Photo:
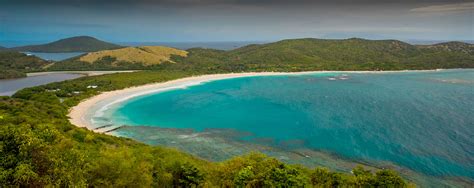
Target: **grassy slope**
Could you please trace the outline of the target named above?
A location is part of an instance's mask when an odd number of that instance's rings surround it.
[[[132,63],[141,63],[145,65],[149,65],[160,64],[164,62],[170,61],[171,55],[176,55],[185,57],[188,53],[185,51],[172,48],[160,46],[143,46],[141,47],[129,47],[120,49],[112,50],[107,50],[96,52],[92,52],[80,57],[79,56],[79,61],[85,61],[83,62],[93,63],[108,56],[110,57],[114,57],[116,62],[124,61]]]
[[[89,53],[85,55],[68,59],[48,67],[48,70],[58,71],[59,70],[146,70],[155,69],[165,63],[175,63],[170,57],[178,57],[183,58],[187,56],[188,52],[174,48],[159,46],[144,46],[140,47],[129,47],[120,49],[95,52]]]
[[[354,175],[332,172],[322,168],[310,169],[296,165],[287,165],[273,158],[266,157],[260,154],[252,154],[217,163],[205,161],[173,149],[145,145],[129,139],[110,136],[96,133],[71,125],[66,116],[68,109],[84,99],[102,92],[153,82],[158,82],[190,76],[195,72],[171,71],[143,71],[145,72],[126,73],[87,77],[22,90],[15,94],[14,98],[0,98],[0,185],[44,186],[48,185],[65,186],[113,186],[144,187],[156,186],[161,187],[192,187],[198,185],[204,187],[230,187],[243,186],[258,187],[327,186],[379,186],[390,185],[400,187],[407,186],[394,171],[382,170],[375,174],[359,169],[354,170]],[[86,88],[90,84],[99,85],[97,89]],[[55,92],[50,92],[51,89],[61,89]],[[73,91],[81,91],[74,95]]]
[[[77,36],[79,37],[74,37],[63,39],[53,42],[45,44],[39,45],[32,45],[12,48],[10,49],[18,51],[39,52],[49,52],[53,53],[58,52],[90,52],[103,50],[116,49],[121,48],[122,46],[102,41],[92,37],[86,36]]]

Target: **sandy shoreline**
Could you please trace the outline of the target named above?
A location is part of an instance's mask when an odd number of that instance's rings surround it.
[[[109,107],[110,105],[125,101],[138,96],[174,89],[183,88],[193,85],[197,85],[202,83],[211,81],[242,77],[263,76],[294,75],[325,73],[384,73],[407,72],[415,72],[438,71],[436,70],[422,70],[416,71],[321,71],[299,72],[292,72],[288,73],[282,72],[261,72],[239,73],[217,74],[188,77],[170,81],[150,84],[122,89],[113,91],[105,92],[80,102],[77,106],[72,107],[68,115],[71,123],[79,127],[85,127],[96,132],[106,132],[108,129],[98,129],[92,124],[90,111],[94,109],[97,111],[103,110]]]

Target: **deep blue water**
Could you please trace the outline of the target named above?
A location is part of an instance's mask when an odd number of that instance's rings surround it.
[[[334,153],[354,160],[379,162],[386,161],[429,175],[440,176],[461,176],[474,178],[474,70],[452,70],[433,72],[418,72],[367,74],[346,73],[287,76],[250,77],[215,81],[186,88],[138,97],[125,102],[112,110],[111,117],[116,124],[157,126],[167,128],[189,128],[200,131],[210,128],[233,129],[253,134],[237,138],[258,144],[263,138],[273,140],[269,144],[275,147],[289,147],[283,142],[298,140],[301,147]]]

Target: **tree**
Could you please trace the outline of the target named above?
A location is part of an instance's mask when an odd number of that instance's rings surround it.
[[[376,172],[375,177],[375,183],[374,183],[376,187],[406,187],[407,185],[405,181],[398,175],[398,173],[392,170],[391,170],[386,169]]]
[[[182,187],[196,187],[201,183],[203,182],[204,178],[204,176],[199,169],[192,164],[188,162],[186,162],[183,164],[176,163],[173,175],[174,179],[173,183],[175,186]]]

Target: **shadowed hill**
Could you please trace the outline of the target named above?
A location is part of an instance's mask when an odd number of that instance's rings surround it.
[[[13,78],[24,77],[26,76],[25,72],[37,71],[40,70],[47,65],[51,63],[35,56],[29,56],[25,54],[18,52],[0,52],[0,79]]]
[[[53,42],[45,44],[39,45],[32,45],[19,47],[11,48],[11,50],[19,51],[38,52],[52,52],[50,53],[57,52],[90,52],[104,50],[117,49],[123,47],[118,45],[102,41],[92,37],[88,36],[77,36],[79,37],[74,37],[63,39]]]
[[[5,47],[1,46],[0,47],[0,52],[4,51],[8,51],[9,49]]]

